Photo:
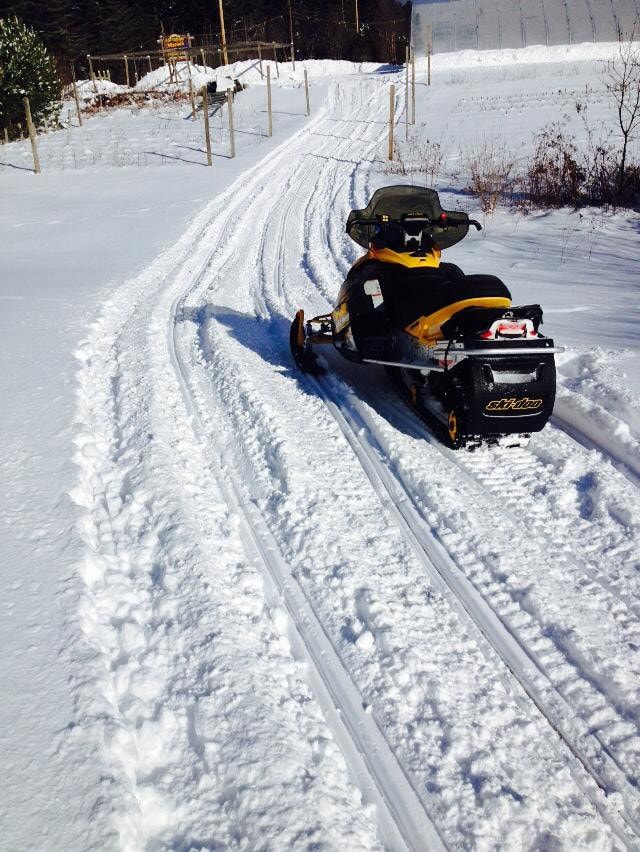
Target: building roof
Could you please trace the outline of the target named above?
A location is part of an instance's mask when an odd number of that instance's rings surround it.
[[[536,44],[549,45],[582,43],[590,41],[611,42],[618,40],[619,34],[630,35],[636,22],[640,17],[640,0],[414,0],[412,11],[412,44],[418,56],[426,54],[431,31],[432,52],[437,53],[468,49],[488,49],[517,48]]]

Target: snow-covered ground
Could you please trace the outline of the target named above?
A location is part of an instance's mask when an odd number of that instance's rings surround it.
[[[467,271],[492,271],[504,278],[518,301],[543,304],[546,332],[568,348],[558,359],[559,389],[553,421],[524,448],[447,452],[399,402],[381,371],[363,371],[331,357],[333,371],[315,379],[297,374],[288,351],[288,321],[296,309],[326,311],[358,251],[343,232],[346,215],[380,185],[415,180],[385,173],[388,83],[397,84],[398,138],[404,136],[404,76],[395,70],[310,62],[312,116],[305,119],[301,62],[274,79],[275,136],[265,138],[265,89],[256,68],[243,67],[250,85],[234,102],[239,156],[231,161],[223,116],[214,116],[214,167],[205,168],[201,117],[192,122],[188,102],[103,112],[40,138],[43,175],[30,174],[27,142],[0,147],[4,441],[2,450],[3,598],[0,721],[0,845],[9,849],[377,849],[636,849],[640,841],[640,509],[640,349],[637,331],[640,220],[635,214],[499,211],[448,255]],[[447,153],[437,184],[445,205],[478,211],[459,174],[465,145],[496,136],[524,158],[538,129],[561,116],[578,135],[585,128],[574,106],[589,86],[588,113],[594,126],[612,121],[596,63],[616,48],[591,45],[434,57],[432,86],[419,62],[416,139],[438,141]]]

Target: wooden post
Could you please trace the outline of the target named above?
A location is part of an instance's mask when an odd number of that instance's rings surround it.
[[[23,101],[31,144],[34,164],[34,170],[36,174],[41,173],[40,163],[37,148],[36,134],[32,119],[29,101],[28,97],[24,97]]]
[[[308,73],[306,67],[304,70],[305,93],[306,99],[306,115],[309,116],[310,114],[310,103],[309,94],[308,77]]]
[[[128,59],[126,55],[123,56],[123,57],[125,68],[126,80],[126,84],[127,88],[130,88],[130,79],[129,74]]]
[[[261,79],[264,79],[263,67],[262,56],[261,46],[259,42],[258,46],[259,68]]]
[[[358,0],[355,0],[355,23],[356,31],[358,34],[359,30],[359,9]]]
[[[408,141],[409,135],[409,111],[410,107],[409,102],[409,80],[410,50],[408,45],[405,51],[405,66],[406,70],[405,81],[405,140]]]
[[[275,68],[276,72],[276,76],[279,78],[280,74],[279,69],[277,57],[277,52],[275,44],[275,42],[273,42],[273,51]]]
[[[150,55],[147,55],[147,59],[149,68],[149,73],[151,73],[153,69],[152,68],[152,64]]]
[[[82,126],[81,112],[78,94],[77,87],[75,79],[73,81],[73,92],[76,105],[78,121],[80,126]]]
[[[394,133],[395,111],[395,85],[391,84],[390,89],[389,112],[389,124],[388,147],[388,159],[393,161],[394,151]]]
[[[290,37],[291,53],[292,71],[296,72],[295,71],[295,52],[294,45],[293,24],[292,9],[291,4],[291,0],[288,0],[288,11],[289,21]]]
[[[233,119],[233,93],[231,89],[227,89],[227,102],[229,121],[230,147],[231,153],[231,157],[235,158],[236,154],[235,147],[234,126]]]
[[[4,129],[4,140],[8,145],[9,139],[8,133],[8,129],[6,126]]]
[[[207,155],[207,160],[208,166],[212,166],[211,142],[210,137],[209,117],[208,110],[208,99],[206,86],[203,86],[201,92],[202,97],[205,131],[205,136]]]
[[[270,138],[273,134],[272,115],[272,104],[271,81],[271,70],[270,66],[267,66],[267,99],[268,121],[268,130],[267,134]]]
[[[206,67],[205,53],[203,48],[200,51],[202,60],[203,68]]]
[[[191,103],[192,111],[192,120],[196,120],[196,109],[194,92],[192,79],[190,76],[189,81],[189,91]]]
[[[427,55],[427,68],[428,72],[427,77],[427,82],[430,87],[431,83],[431,65],[432,43],[432,29],[430,24],[428,28]]]
[[[416,93],[415,70],[415,52],[412,48],[411,55],[411,76],[412,98],[411,96],[412,104],[412,118],[411,122],[414,126],[416,122]]]
[[[88,63],[89,65],[90,77],[92,81],[93,85],[94,93],[97,93],[97,87],[96,80],[93,68],[92,59],[90,55],[91,54],[87,54]]]
[[[223,7],[222,0],[219,0],[219,10],[221,33],[222,48],[223,52],[224,60],[224,64],[227,65],[229,64],[228,60],[228,56],[226,40],[224,18]]]

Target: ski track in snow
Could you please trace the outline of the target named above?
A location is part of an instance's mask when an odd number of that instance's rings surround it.
[[[640,683],[638,589],[637,424],[602,434],[605,413],[586,379],[572,387],[570,368],[559,394],[556,422],[521,449],[483,448],[473,453],[450,453],[429,437],[412,412],[400,410],[383,373],[340,366],[339,376],[308,379],[294,372],[288,350],[288,321],[297,307],[325,312],[357,253],[342,229],[348,210],[365,202],[385,132],[386,82],[364,77],[332,85],[326,107],[284,147],[246,174],[199,216],[182,240],[140,277],[114,294],[79,351],[76,501],[86,510],[83,630],[105,663],[97,684],[95,731],[103,740],[111,775],[105,780],[122,848],[256,847],[273,837],[274,847],[389,848],[438,848],[637,848],[640,814],[638,790]],[[587,449],[571,437],[572,428],[597,449]]]

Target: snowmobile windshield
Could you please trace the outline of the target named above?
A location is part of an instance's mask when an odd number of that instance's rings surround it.
[[[352,210],[347,220],[346,231],[353,240],[367,250],[372,240],[380,230],[383,218],[395,223],[400,223],[403,215],[413,217],[423,217],[431,222],[430,233],[436,245],[441,249],[447,249],[467,236],[469,226],[467,214],[461,211],[445,211],[441,206],[438,194],[435,190],[415,186],[399,185],[379,189],[374,193],[366,207],[360,210]]]

